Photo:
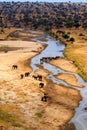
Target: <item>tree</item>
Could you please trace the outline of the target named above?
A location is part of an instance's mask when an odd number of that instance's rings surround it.
[[[0,30],[0,34],[4,33],[4,29],[2,27]]]
[[[74,23],[73,22],[73,21],[68,20],[65,24],[66,27],[68,28],[72,28]]]
[[[25,14],[24,17],[24,21],[27,25],[29,21],[29,18],[27,14]]]
[[[79,26],[82,26],[78,23],[80,22],[75,22],[74,25],[77,29]]]
[[[87,28],[87,23],[83,23],[82,27],[85,28]]]

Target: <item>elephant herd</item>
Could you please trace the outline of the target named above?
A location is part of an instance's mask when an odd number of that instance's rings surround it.
[[[55,57],[42,57],[40,60],[40,64],[43,64],[43,62],[48,62],[52,60],[54,60],[61,57],[57,56]]]
[[[31,74],[28,72],[23,73],[25,74],[20,74],[20,78],[23,79],[25,75],[26,78],[27,77]]]
[[[20,74],[20,79],[23,79],[25,77],[29,77],[30,73],[31,72],[25,72],[24,74]],[[32,75],[32,77],[36,80],[42,81],[42,75]],[[47,102],[48,95],[45,93],[44,92],[43,98],[42,96],[41,101],[46,102]],[[39,88],[43,88],[44,87],[44,83],[42,82],[39,83]],[[19,67],[17,65],[13,65],[12,68],[13,69],[17,69]]]
[[[46,102],[47,102],[48,94],[44,93],[43,98],[42,96],[41,101]],[[38,76],[34,75],[32,77],[37,80],[42,81],[42,75],[36,75]],[[43,88],[44,87],[44,83],[40,82],[42,83],[39,83],[39,88]]]
[[[33,75],[32,77],[37,80],[42,81],[42,75]]]

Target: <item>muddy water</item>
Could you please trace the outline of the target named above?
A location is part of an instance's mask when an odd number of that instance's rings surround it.
[[[82,98],[82,100],[79,104],[79,106],[77,109],[76,107],[75,114],[72,119],[71,119],[69,123],[73,122],[75,124],[76,130],[87,130],[87,111],[83,109],[87,107],[87,83],[83,81],[83,80],[79,75],[75,73],[67,72],[61,69],[49,64],[50,63],[45,63],[45,62],[42,64],[41,65],[51,73],[46,77],[49,79],[54,83],[64,85],[64,86],[74,88],[79,90],[81,94]],[[65,47],[60,41],[57,41],[51,37],[46,35],[44,35],[42,36],[35,38],[37,39],[33,39],[42,44],[44,43],[48,45],[41,53],[33,58],[32,57],[31,64],[32,69],[33,67],[33,72],[37,70],[37,69],[41,69],[38,67],[37,68],[37,64],[40,64],[40,59],[43,57],[55,57],[57,56],[64,57],[63,52],[63,51]],[[54,75],[57,75],[61,73],[63,73],[74,74],[77,79],[78,79],[78,83],[83,84],[84,86],[84,88],[76,88],[76,86],[72,86],[69,84],[61,80],[55,78]],[[42,38],[46,38],[48,40],[44,42],[40,41],[41,37]]]

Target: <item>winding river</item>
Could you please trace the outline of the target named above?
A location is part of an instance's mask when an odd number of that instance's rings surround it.
[[[84,82],[84,81],[78,74],[69,72],[65,72],[65,71],[52,65],[48,63],[45,63],[45,62],[41,65],[51,73],[46,77],[49,79],[54,83],[63,85],[67,87],[75,88],[75,89],[79,90],[82,97],[82,101],[80,101],[79,105],[75,110],[75,114],[72,119],[71,119],[69,123],[73,122],[75,124],[76,130],[87,130],[87,111],[83,109],[87,107],[87,82]],[[43,44],[47,44],[47,47],[38,55],[33,58],[32,57],[31,64],[32,69],[33,67],[33,72],[37,70],[37,69],[41,69],[35,64],[40,64],[41,66],[40,62],[40,59],[43,57],[53,57],[57,56],[64,57],[63,52],[64,48],[65,48],[64,44],[63,44],[59,41],[57,41],[48,35],[43,35],[41,36],[40,36],[34,39],[35,40],[40,43]],[[63,73],[74,74],[77,79],[78,79],[78,83],[82,84],[83,86],[84,84],[84,88],[76,88],[76,86],[71,86],[67,83],[59,79],[57,79],[53,76],[56,75],[61,74],[59,73]],[[43,43],[40,39],[42,38],[46,38],[48,40],[44,42]]]

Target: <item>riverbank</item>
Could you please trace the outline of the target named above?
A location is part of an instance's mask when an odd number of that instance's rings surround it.
[[[39,44],[35,42],[30,41],[1,41],[0,43],[1,49],[3,46],[3,50],[0,51],[0,85],[1,83],[0,90],[0,128],[1,126],[6,130],[10,129],[13,130],[18,130],[33,129],[33,122],[31,125],[31,122],[28,125],[27,120],[29,121],[35,122],[35,118],[39,115],[38,112],[40,104],[44,105],[43,104],[41,101],[41,95],[43,95],[43,92],[40,93],[39,90],[39,85],[40,81],[37,81],[33,79],[32,75],[32,69],[33,68],[29,67],[29,63],[32,57],[40,53],[45,47],[44,45]],[[24,76],[25,72],[29,72],[30,74],[30,76],[28,77],[24,77],[22,80],[20,75],[23,74]],[[16,69],[12,69],[12,65],[16,65],[19,67]],[[8,50],[5,52],[6,47]],[[29,118],[26,117],[30,116],[29,117]]]
[[[51,103],[58,105],[57,107],[58,109],[58,106],[63,107],[64,107],[65,111],[69,110],[68,111],[68,112],[63,112],[62,109],[59,109],[59,114],[61,118],[61,110],[63,113],[62,118],[63,116],[62,122],[64,118],[65,120],[65,122],[63,122],[62,127],[59,129],[64,130],[62,129],[67,130],[73,129],[74,130],[76,129],[73,123],[69,124],[67,124],[74,115],[75,113],[75,108],[79,106],[79,102],[83,99],[82,98],[80,94],[80,91],[77,89],[84,87],[83,85],[78,83],[78,80],[73,73],[76,73],[77,69],[75,65],[74,66],[73,62],[64,58],[58,58],[58,59],[51,61],[50,60],[50,64],[51,64],[57,67],[63,69],[61,70],[65,70],[65,72],[72,72],[72,74],[62,73],[58,74],[60,75],[55,75],[55,77],[61,80],[66,82],[67,84],[68,82],[68,87],[60,85],[55,85],[57,84],[52,85],[52,84],[53,83],[49,84],[48,91],[50,96],[51,94],[50,98],[51,97],[53,102]],[[67,113],[68,116],[66,116],[66,113]]]
[[[72,60],[75,65],[76,65],[78,69],[77,68],[77,72],[86,82],[87,80],[87,54],[86,56],[87,50],[86,52],[87,48],[87,29],[81,29],[83,28],[77,29],[73,29],[75,28],[69,29],[65,29],[67,28],[59,30],[55,29],[51,31],[55,34],[56,38],[57,37],[63,42],[67,45],[64,51],[64,54],[67,59]],[[68,39],[73,38],[74,38],[74,41],[71,41]],[[63,38],[66,37],[68,38]]]
[[[43,117],[40,119],[42,123],[43,121],[44,123],[43,125],[39,125],[39,128],[37,129],[47,129],[54,130],[52,129],[57,130],[62,130],[64,126],[67,130],[73,129],[71,128],[75,129],[75,127],[73,123],[69,124],[71,125],[66,125],[73,116],[75,113],[75,108],[78,107],[79,103],[79,100],[80,102],[82,98],[81,97],[79,91],[73,88],[60,85],[58,85],[54,83],[50,80],[44,79],[47,80],[43,82],[46,82],[43,91],[44,92],[48,94],[48,102],[44,108],[43,112],[42,113]],[[78,84],[76,78],[72,75],[66,76],[67,74],[63,76],[61,76],[65,78],[69,77],[70,78],[65,80],[68,84],[68,80],[71,80],[69,81],[70,85],[74,85],[79,88],[80,87],[84,87],[80,84]],[[37,74],[43,74],[43,76],[47,76],[49,72],[45,70],[44,69],[45,68],[40,68],[43,70],[36,71]],[[56,75],[56,79],[58,76],[58,78],[63,80],[62,77],[61,79],[59,74],[57,77]],[[55,62],[53,61],[52,61],[53,63]],[[57,62],[58,64],[58,61]]]
[[[50,60],[50,64],[51,64],[64,70],[67,72],[77,72],[77,68],[73,63],[72,61],[68,60],[65,58],[58,58],[57,60],[51,61]],[[81,88],[84,86],[82,85],[77,83],[78,81],[74,75],[72,74],[58,74],[60,75],[56,76],[58,78],[65,81],[66,82],[73,86],[76,86]]]
[[[66,124],[72,117],[75,111],[75,109],[78,105],[78,103],[81,99],[81,97],[78,91],[72,88],[67,88],[63,86],[55,84],[54,84],[49,80],[46,79],[46,77],[49,73],[49,72],[41,68],[43,70],[39,70],[34,73],[37,75],[42,75],[43,79],[42,81],[35,80],[32,76],[33,76],[32,69],[29,65],[31,58],[38,54],[43,50],[45,46],[42,45],[35,42],[29,41],[22,41],[20,39],[15,42],[16,41],[0,41],[2,47],[3,45],[6,49],[8,46],[9,50],[8,49],[6,53],[4,50],[0,52],[0,85],[1,83],[0,90],[0,126],[2,126],[7,130],[27,130],[25,129],[34,130],[32,129],[41,130],[41,129],[48,130],[60,130],[62,126]],[[46,93],[48,94],[48,98],[47,102],[42,102],[41,99],[45,92]],[[25,76],[21,79],[20,75],[23,74],[24,76],[25,72],[30,72],[30,76],[29,77],[25,77]],[[72,65],[69,71],[72,70],[72,72],[76,72],[76,67]],[[39,85],[40,82],[44,83],[44,88],[40,88]],[[17,65],[19,69],[12,69],[13,64]],[[69,68],[71,64],[67,65],[67,63],[66,61],[64,66],[66,65],[68,66],[64,68]],[[75,78],[74,80],[74,84],[75,86],[75,82],[77,86],[77,82]],[[67,82],[72,83],[68,81],[69,80],[63,79]],[[56,61],[56,60],[51,62],[53,62],[53,64],[58,61]],[[62,66],[62,64],[65,61],[60,61]],[[36,36],[34,31],[32,35]],[[79,85],[78,85],[77,87],[83,87]],[[11,48],[16,48],[14,49],[11,50]],[[69,78],[72,80],[72,77]],[[35,33],[38,34],[38,32]]]

